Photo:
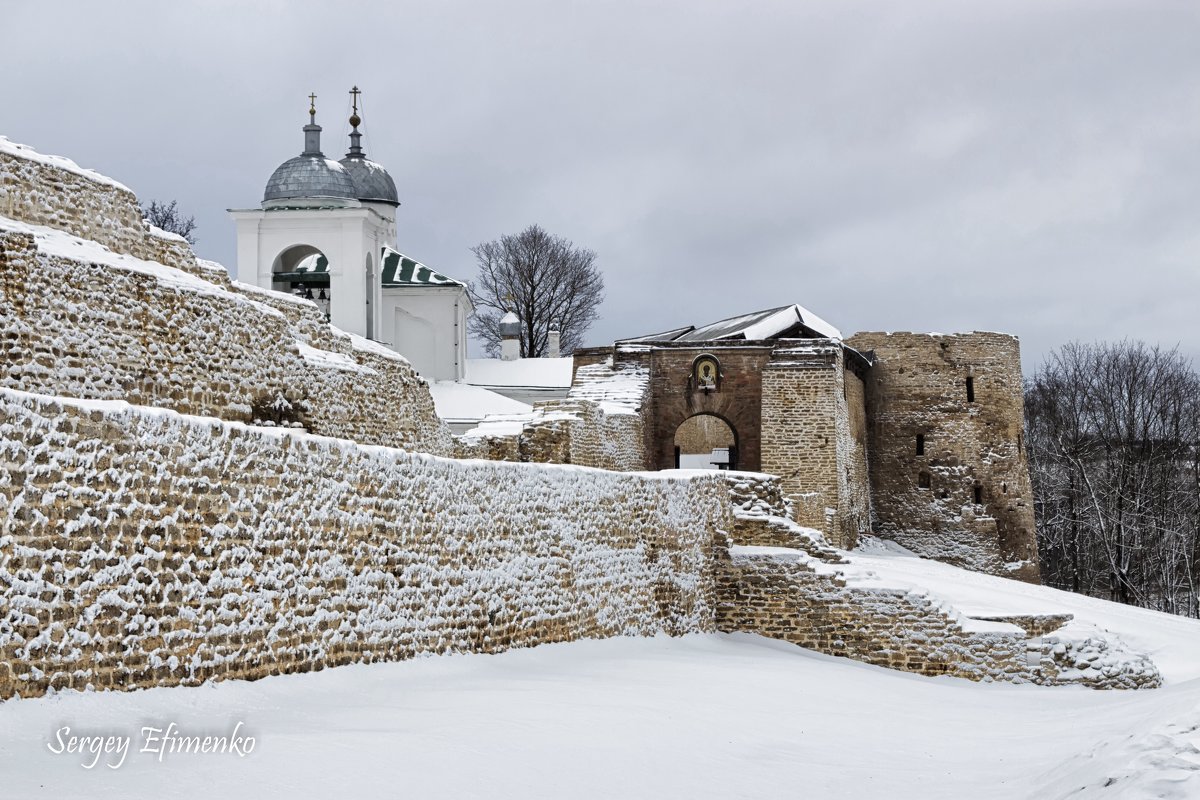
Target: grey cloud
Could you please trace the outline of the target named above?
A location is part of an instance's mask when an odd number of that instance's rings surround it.
[[[1075,2],[1060,3],[445,3],[14,3],[5,7],[12,30],[39,31],[5,43],[2,134],[112,174],[147,198],[175,198],[199,220],[200,254],[234,267],[233,227],[223,209],[255,205],[272,168],[300,150],[306,94],[316,90],[326,153],[344,152],[349,86],[364,88],[367,152],[390,168],[400,189],[400,248],[450,275],[471,276],[470,245],[535,222],[598,251],[609,288],[595,342],[796,301],[848,331],[861,329],[1006,330],[1023,336],[1027,371],[1052,347],[1072,339],[1137,337],[1172,343],[1200,356],[1194,309],[1200,289],[1200,6],[1173,2]]]

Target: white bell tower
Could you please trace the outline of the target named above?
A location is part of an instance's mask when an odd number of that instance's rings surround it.
[[[310,122],[304,126],[304,151],[280,165],[269,178],[259,209],[229,209],[237,228],[238,279],[264,288],[300,295],[314,300],[336,328],[380,342],[408,358],[422,375],[432,380],[458,380],[464,378],[467,350],[467,317],[473,310],[464,284],[436,273],[396,249],[396,209],[399,205],[395,183],[383,166],[367,158],[361,144],[358,87],[354,87],[349,151],[339,162],[325,157],[321,149],[321,127],[316,124],[315,94],[310,95]]]

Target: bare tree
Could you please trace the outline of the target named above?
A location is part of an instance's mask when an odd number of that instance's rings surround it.
[[[548,334],[553,324],[559,327],[561,351],[566,354],[580,346],[585,332],[598,317],[597,309],[604,296],[603,278],[595,266],[596,254],[565,239],[548,233],[537,225],[531,225],[522,232],[472,247],[479,269],[478,277],[467,285],[477,312],[470,322],[470,333],[482,341],[488,354],[496,355],[500,350],[499,320],[508,311],[516,312],[521,322],[520,353],[521,357],[540,357],[546,353]]]
[[[177,208],[177,201],[173,200],[169,204],[156,201],[151,201],[149,205],[142,208],[144,218],[151,224],[161,229],[182,236],[190,245],[195,245],[196,241],[194,235],[196,225],[194,217],[190,216],[185,218]]]
[[[1026,387],[1027,433],[1043,579],[1050,585],[1168,612],[1200,617],[1200,379],[1180,352],[1127,341],[1115,344],[1070,344],[1053,353]]]

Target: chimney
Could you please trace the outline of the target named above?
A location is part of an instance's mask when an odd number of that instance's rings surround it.
[[[517,360],[520,356],[520,320],[513,312],[509,311],[501,319],[499,325],[499,331],[501,339],[501,359],[506,361]]]
[[[546,358],[560,358],[560,333],[557,323],[552,323],[548,333]]]

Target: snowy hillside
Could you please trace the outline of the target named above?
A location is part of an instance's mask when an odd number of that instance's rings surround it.
[[[72,693],[0,704],[0,767],[8,797],[253,797],[724,798],[831,797],[896,799],[1192,798],[1200,796],[1200,681],[1192,678],[1155,691],[1117,692],[975,683],[952,678],[929,679],[834,658],[754,636],[740,634],[575,642],[487,656],[450,656],[188,688],[154,689],[133,693]],[[257,742],[250,756],[165,754],[130,752],[119,770],[82,768],[79,754],[49,752],[55,731],[67,723],[76,732],[116,732],[140,739],[139,727],[175,723],[186,732],[228,733],[240,721]]]

